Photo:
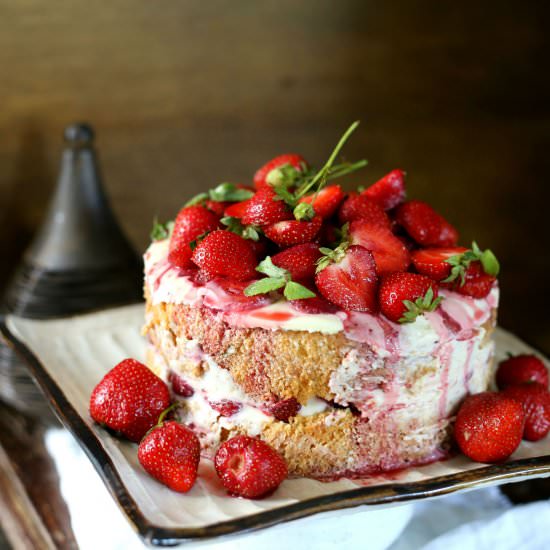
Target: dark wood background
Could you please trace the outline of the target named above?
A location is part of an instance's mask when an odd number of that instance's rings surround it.
[[[322,160],[350,121],[360,118],[363,124],[346,151],[350,158],[365,156],[371,163],[363,175],[352,178],[349,183],[370,183],[394,166],[407,169],[410,194],[430,201],[458,226],[466,244],[474,238],[495,250],[503,263],[501,324],[550,352],[548,277],[550,270],[548,218],[550,155],[550,88],[548,24],[549,3],[532,1],[443,2],[439,1],[377,2],[369,0],[167,1],[134,0],[50,2],[21,0],[0,3],[0,289],[42,217],[57,175],[63,126],[75,120],[89,120],[96,128],[107,187],[115,210],[136,247],[144,249],[153,216],[172,217],[189,195],[224,180],[247,181],[260,164],[278,152],[299,151],[314,163]]]

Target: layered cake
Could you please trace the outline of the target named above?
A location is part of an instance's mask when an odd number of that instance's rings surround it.
[[[290,474],[319,478],[364,475],[433,461],[448,455],[455,412],[466,395],[487,390],[492,373],[493,335],[498,302],[497,263],[491,252],[457,246],[458,232],[426,203],[405,199],[404,172],[395,170],[370,187],[347,193],[333,180],[361,167],[363,162],[334,164],[343,139],[327,164],[319,171],[312,170],[299,155],[281,155],[256,172],[253,186],[224,184],[199,196],[181,210],[174,223],[156,227],[153,240],[145,255],[146,333],[149,367],[169,384],[176,399],[180,400],[179,418],[199,435],[203,454],[212,457],[221,443],[238,433],[256,436],[271,444],[286,459]]]

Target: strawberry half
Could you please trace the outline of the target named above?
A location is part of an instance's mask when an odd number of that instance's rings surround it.
[[[215,469],[223,485],[230,493],[248,498],[258,498],[274,491],[288,475],[287,465],[283,458],[270,446],[259,439],[244,435],[240,435],[230,439],[222,444],[216,453],[214,460]]]
[[[361,219],[369,222],[373,224],[382,226],[391,229],[391,221],[380,205],[374,200],[364,195],[350,194],[346,200],[341,205],[338,213],[338,217],[341,224],[347,223]]]
[[[170,251],[184,245],[188,245],[193,241],[206,233],[213,231],[219,227],[219,218],[212,212],[199,204],[182,208],[175,219],[174,226],[170,242]]]
[[[448,222],[427,203],[417,200],[411,200],[399,206],[396,212],[396,220],[418,244],[427,247],[452,247],[456,245],[458,241],[458,233],[454,227]]]
[[[184,269],[188,268],[193,266],[191,259],[193,252],[189,244],[184,243],[180,243],[175,246],[169,248],[168,261],[171,265]]]
[[[394,272],[384,277],[380,285],[379,294],[379,303],[381,311],[391,321],[402,323],[414,321],[418,315],[435,310],[442,299],[438,297],[437,284],[426,276],[407,272]]]
[[[186,492],[190,490],[196,481],[200,454],[200,444],[198,438],[190,429],[175,421],[167,421],[155,428],[143,438],[138,448],[138,460],[147,473],[171,489],[178,492]]]
[[[340,247],[333,251],[326,249],[328,255],[321,259],[315,279],[316,286],[321,294],[329,301],[345,310],[353,310],[374,313],[377,309],[376,293],[378,280],[375,261],[371,252],[361,246],[353,245],[348,248]]]
[[[160,415],[170,404],[170,393],[165,383],[143,364],[133,359],[125,359],[119,363],[104,376],[94,389],[90,398],[90,414],[95,421],[121,434],[129,440],[138,442],[152,426],[156,424]]]
[[[471,263],[465,272],[464,285],[460,279],[458,279],[450,283],[442,282],[442,286],[453,290],[463,295],[469,296],[478,299],[485,298],[490,292],[496,280],[496,277],[490,275],[485,272],[480,262],[475,262]]]
[[[198,244],[193,253],[192,261],[200,268],[212,275],[229,277],[241,281],[254,278],[256,274],[255,268],[257,263],[256,257],[249,241],[232,232],[225,230],[216,230],[209,234]]]
[[[256,171],[253,179],[255,187],[259,190],[268,187],[272,187],[268,181],[270,172],[276,169],[287,165],[291,166],[300,172],[306,171],[308,167],[307,163],[301,155],[295,154],[283,154],[272,159]]]
[[[533,382],[529,382],[518,385],[510,386],[504,390],[503,394],[516,400],[522,404],[525,415],[525,424],[523,434],[523,438],[529,441],[538,441],[546,436],[550,431],[550,394],[546,386]]]
[[[361,194],[374,200],[386,211],[394,208],[403,202],[406,196],[405,181],[405,173],[401,170],[395,169],[365,190]]]
[[[284,201],[279,199],[278,195],[274,192],[272,188],[268,187],[260,190],[250,199],[247,202],[244,213],[241,217],[241,222],[245,225],[265,226],[285,220],[293,219],[293,215]]]
[[[504,389],[508,386],[532,382],[538,383],[548,388],[549,381],[548,370],[542,360],[533,355],[521,354],[507,359],[501,362],[498,367],[496,375],[496,381],[500,390]]]
[[[453,247],[451,248],[429,248],[417,250],[412,252],[411,257],[412,262],[417,271],[422,274],[427,276],[436,281],[440,281],[450,276],[452,267],[447,261],[450,257],[461,255],[469,249],[462,247]]]
[[[401,240],[392,233],[387,227],[371,223],[364,220],[355,220],[350,224],[349,231],[351,243],[356,245],[360,245],[372,252],[376,264],[378,275],[381,276],[387,273],[397,271],[405,271],[408,267],[410,263],[410,255],[406,247]]]
[[[320,230],[322,223],[322,217],[316,216],[310,221],[305,221],[291,220],[278,222],[263,228],[265,235],[272,241],[281,247],[286,247],[311,242]]]
[[[462,452],[474,461],[488,463],[494,463],[506,460],[518,447],[522,439],[525,417],[521,403],[512,398],[501,393],[489,392],[484,392],[466,397],[458,412],[454,430],[455,438]]]
[[[313,207],[316,214],[320,216],[325,220],[330,218],[334,214],[341,203],[344,199],[345,195],[340,185],[330,185],[320,190],[317,194],[314,193],[301,198],[298,202],[303,203],[312,204]]]
[[[296,281],[300,281],[314,278],[316,270],[316,262],[322,255],[317,245],[313,243],[304,243],[284,250],[272,256],[272,260],[273,264],[289,271],[291,275],[292,280]]]

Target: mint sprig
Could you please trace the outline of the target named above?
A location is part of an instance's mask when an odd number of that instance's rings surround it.
[[[222,224],[226,225],[228,230],[237,234],[246,239],[252,240],[257,242],[260,237],[260,228],[256,226],[252,225],[244,225],[237,217],[226,216],[220,220]]]
[[[405,305],[406,309],[399,321],[401,324],[414,322],[418,316],[426,312],[432,312],[438,307],[442,300],[442,297],[438,297],[434,299],[434,292],[431,286],[430,287],[425,294],[426,295],[415,300],[414,302],[409,300],[403,300],[403,304]]]
[[[258,271],[268,276],[252,283],[243,291],[246,296],[251,296],[268,293],[283,288],[283,294],[287,300],[295,300],[316,297],[314,293],[304,286],[296,282],[292,281],[290,272],[283,268],[274,265],[269,255],[255,268]]]
[[[465,277],[466,271],[472,262],[476,261],[480,262],[485,273],[496,278],[500,270],[500,265],[494,253],[489,249],[482,251],[474,240],[471,249],[463,253],[452,256],[444,261],[452,266],[450,275],[441,282],[448,283],[460,279],[460,286],[465,285]]]
[[[152,229],[150,233],[150,237],[152,241],[156,241],[163,240],[170,237],[173,231],[175,221],[171,220],[163,224],[159,222],[156,216],[153,221],[153,225]]]
[[[207,192],[201,193],[195,196],[186,203],[185,206],[190,206],[203,203],[207,200],[211,200],[215,202],[239,202],[250,199],[254,194],[252,190],[238,188],[235,184],[224,182]]]

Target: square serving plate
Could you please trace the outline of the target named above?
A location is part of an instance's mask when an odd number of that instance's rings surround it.
[[[376,508],[418,499],[432,498],[454,492],[550,475],[550,437],[536,443],[524,442],[507,463],[488,466],[475,463],[462,456],[436,463],[357,481],[344,479],[332,483],[300,478],[286,480],[272,496],[261,500],[238,499],[228,496],[218,482],[210,460],[202,460],[198,481],[189,493],[182,495],[169,490],[144,473],[137,460],[136,445],[116,438],[92,422],[88,410],[89,396],[94,386],[111,367],[126,356],[144,360],[144,342],[140,333],[144,315],[143,303],[74,317],[43,321],[25,319],[10,315],[3,319],[0,327],[4,335],[27,360],[31,372],[39,384],[62,422],[77,439],[122,510],[138,532],[147,542],[159,545],[175,544],[185,540],[202,539],[261,528],[323,512],[340,510],[366,504]],[[497,360],[507,353],[533,352],[532,348],[504,330],[496,329]]]

